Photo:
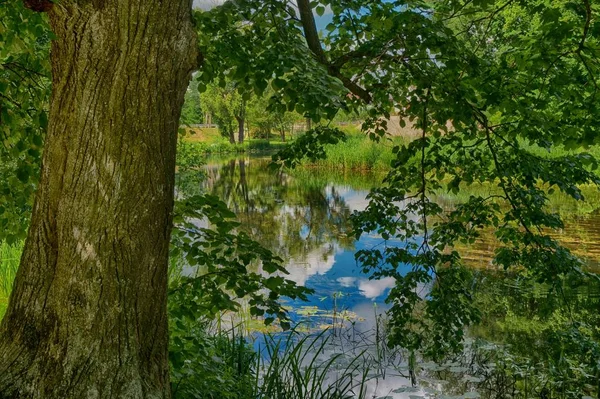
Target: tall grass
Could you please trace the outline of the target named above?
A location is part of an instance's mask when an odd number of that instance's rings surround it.
[[[285,335],[265,335],[259,350],[255,351],[243,335],[239,334],[237,327],[227,331],[220,330],[211,333],[201,327],[194,336],[185,338],[191,342],[195,350],[179,352],[187,357],[183,362],[173,362],[173,352],[171,353],[172,367],[172,394],[174,398],[247,399],[366,399],[367,384],[369,369],[362,354],[350,358],[341,354],[330,354],[329,349],[331,336],[324,331],[316,335],[289,333]]]
[[[263,356],[259,355],[258,360],[256,387],[255,397],[263,399],[340,399],[351,398],[362,399],[366,398],[366,385],[369,369],[365,366],[361,353],[346,362],[342,354],[327,355],[326,348],[330,338],[325,331],[316,336],[306,335],[298,342],[294,341],[295,336],[290,334],[285,338],[276,338],[272,336],[266,336],[265,347],[260,355],[266,354],[266,360],[260,363]]]
[[[345,142],[332,145],[326,147],[326,159],[317,161],[313,163],[305,164],[306,167],[317,167],[321,169],[332,170],[348,169],[351,170],[388,170],[394,157],[392,150],[395,143],[387,141],[377,143],[372,141],[363,134],[350,134]],[[398,141],[399,137],[394,140]]]
[[[185,147],[198,154],[231,154],[251,152],[262,152],[278,150],[286,146],[288,143],[277,141],[272,141],[261,139],[249,139],[240,144],[232,144],[226,140],[211,142],[192,141],[185,139],[181,140],[182,144],[185,143]]]

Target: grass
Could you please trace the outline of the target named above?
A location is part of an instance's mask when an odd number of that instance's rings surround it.
[[[390,140],[385,140],[381,143],[372,142],[365,134],[361,132],[359,127],[352,125],[340,127],[347,135],[348,141],[326,147],[327,159],[305,164],[305,168],[318,168],[326,170],[338,170],[342,169],[355,170],[373,170],[384,171],[389,169],[393,156],[392,149],[394,145],[402,143],[404,139],[400,137],[394,137]],[[193,129],[187,128],[184,140],[188,143],[192,143],[195,147],[195,151],[208,154],[218,154],[269,151],[281,149],[291,142],[281,142],[279,137],[270,140],[262,139],[247,139],[243,144],[231,144],[228,139],[222,136],[216,128],[199,128]]]
[[[394,156],[392,151],[393,147],[404,143],[407,139],[399,136],[382,138],[381,142],[374,142],[360,130],[360,126],[352,125],[339,127],[346,135],[346,141],[333,145],[328,145],[325,147],[326,159],[320,160],[313,162],[305,162],[302,168],[307,169],[335,170],[370,171],[383,172],[389,170]]]
[[[8,298],[12,289],[13,282],[19,265],[23,244],[21,243],[10,245],[4,242],[0,242],[0,319],[5,314]]]

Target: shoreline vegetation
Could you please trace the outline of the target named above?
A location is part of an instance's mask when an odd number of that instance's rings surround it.
[[[346,135],[346,141],[333,145],[325,145],[326,158],[315,162],[303,162],[299,167],[310,169],[333,170],[346,169],[356,171],[365,171],[386,172],[391,168],[391,164],[395,157],[393,148],[410,142],[416,137],[414,129],[406,128],[382,138],[380,142],[373,141],[362,131],[360,122],[352,124],[342,124],[338,126]],[[295,139],[302,135],[304,131],[288,134],[288,140],[282,142],[279,135],[273,134],[268,138],[246,138],[244,142],[232,144],[228,139],[220,134],[217,128],[194,128],[182,126],[180,142],[187,144],[195,152],[212,155],[220,155],[242,153],[266,153],[278,151],[293,143]],[[600,159],[600,145],[590,146],[583,150],[571,150],[564,147],[557,147],[545,148],[534,143],[527,143],[521,140],[519,146],[532,155],[545,159],[552,159],[587,152],[596,159]],[[595,168],[595,174],[600,176],[600,168]]]
[[[338,127],[347,135],[347,140],[336,145],[328,145],[325,150],[327,155],[326,159],[310,163],[306,162],[301,165],[302,168],[312,169],[331,170],[347,169],[357,171],[371,171],[384,172],[388,170],[394,157],[392,149],[395,145],[402,144],[407,140],[400,136],[396,136],[378,143],[372,141],[360,131],[360,125],[346,124]],[[228,139],[220,135],[217,128],[190,128],[182,127],[184,132],[180,141],[196,152],[211,155],[220,155],[242,153],[273,152],[284,148],[293,142],[302,132],[290,135],[290,140],[282,141],[277,134],[268,139],[247,138],[243,143],[231,144]]]

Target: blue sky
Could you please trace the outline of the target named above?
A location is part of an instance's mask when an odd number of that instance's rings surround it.
[[[193,0],[193,4],[194,8],[209,9],[222,4],[225,0]],[[327,13],[320,17],[316,15],[315,16],[317,27],[320,30],[324,30],[327,25],[331,22],[333,15],[331,12]]]

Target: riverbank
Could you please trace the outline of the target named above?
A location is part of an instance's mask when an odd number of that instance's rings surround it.
[[[299,168],[327,170],[338,170],[343,169],[369,171],[388,171],[394,156],[392,150],[394,146],[404,143],[406,139],[399,136],[385,139],[378,143],[371,140],[361,132],[359,125],[346,125],[339,128],[346,133],[346,141],[333,145],[325,145],[325,151],[327,155],[326,159],[310,162],[304,161]],[[250,152],[263,152],[276,151],[284,148],[293,142],[294,138],[284,142],[278,137],[267,139],[247,139],[242,143],[232,144],[214,128],[198,128],[194,129],[187,129],[181,140],[195,152],[213,155],[218,154],[232,154]]]
[[[280,138],[266,139],[246,138],[243,143],[237,143],[233,144],[226,138],[221,135],[217,128],[183,128],[183,133],[181,137],[180,143],[184,143],[192,148],[197,152],[207,154],[232,154],[250,152],[258,152],[275,151],[284,148],[288,143],[280,140]]]

